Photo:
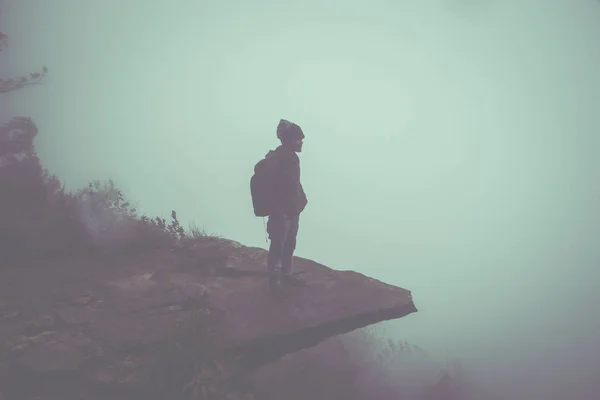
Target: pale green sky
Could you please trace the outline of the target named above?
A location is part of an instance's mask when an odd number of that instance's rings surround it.
[[[301,176],[310,201],[301,221],[297,254],[339,269],[352,269],[412,290],[420,313],[386,326],[391,332],[442,356],[447,352],[488,370],[501,369],[522,375],[538,373],[542,379],[564,387],[572,377],[600,376],[598,265],[600,261],[600,45],[600,4],[593,0],[486,0],[306,1],[288,2],[159,0],[5,0],[2,30],[10,35],[10,49],[0,56],[1,73],[15,75],[48,65],[49,77],[45,85],[0,98],[3,120],[12,115],[30,115],[41,129],[36,145],[44,165],[75,189],[91,180],[112,178],[141,210],[165,216],[174,208],[184,222],[191,220],[225,236],[250,245],[265,246],[262,220],[253,216],[248,184],[254,163],[276,145],[275,126],[281,117],[301,124],[306,134]]]

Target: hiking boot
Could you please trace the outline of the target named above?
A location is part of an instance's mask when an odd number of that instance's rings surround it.
[[[290,274],[283,274],[281,277],[281,284],[285,286],[305,286],[308,284],[302,279],[297,277]]]

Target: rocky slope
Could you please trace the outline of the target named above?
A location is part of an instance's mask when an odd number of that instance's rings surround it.
[[[296,258],[296,272],[306,284],[289,288],[284,300],[269,295],[265,271],[266,251],[226,240],[204,236],[193,239],[157,243],[142,249],[116,252],[107,257],[82,245],[85,241],[72,227],[78,222],[69,216],[67,226],[54,214],[68,206],[57,204],[38,212],[46,200],[39,188],[43,181],[32,143],[38,128],[28,119],[18,118],[0,128],[0,204],[3,220],[11,222],[0,230],[0,249],[5,252],[17,247],[28,255],[26,263],[18,263],[16,258],[0,257],[0,399],[87,399],[242,398],[246,390],[244,384],[251,372],[284,356],[315,345],[328,338],[382,321],[402,317],[416,311],[410,292],[378,281],[352,271],[336,271],[310,260]],[[39,217],[51,222],[42,231],[34,227]],[[34,242],[28,237],[32,231],[40,232]],[[32,202],[24,201],[35,195],[41,196]],[[71,234],[60,236],[63,229]]]
[[[5,392],[24,395],[33,390],[32,382],[49,382],[60,377],[79,383],[76,393],[80,396],[82,390],[112,388],[142,382],[158,347],[177,338],[184,330],[197,329],[197,333],[186,339],[191,352],[210,343],[210,349],[204,349],[211,358],[222,359],[233,353],[247,371],[274,361],[287,354],[315,345],[329,337],[382,321],[400,317],[416,311],[409,291],[388,285],[351,271],[336,271],[309,260],[297,259],[297,270],[307,285],[290,288],[288,296],[283,300],[273,298],[269,293],[264,268],[267,252],[223,240],[206,238],[179,249],[160,249],[137,256],[125,256],[110,263],[80,259],[39,260],[40,264],[23,268],[4,266],[0,271],[0,333],[2,361],[1,377]]]

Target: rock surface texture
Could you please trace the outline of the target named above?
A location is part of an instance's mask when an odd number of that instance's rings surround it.
[[[211,337],[211,354],[233,352],[244,359],[248,368],[253,368],[278,360],[283,356],[315,345],[330,337],[385,320],[399,318],[416,311],[410,292],[350,271],[336,271],[307,259],[296,259],[296,272],[307,284],[288,288],[286,298],[274,298],[269,292],[265,272],[266,250],[246,247],[227,240],[206,238],[176,248],[151,250],[141,255],[120,257],[109,263],[91,259],[68,259],[40,260],[40,265],[14,269],[9,265],[0,267],[0,391],[10,398],[9,392],[26,398],[27,393],[35,391],[33,386],[40,385],[39,391],[50,394],[57,381],[83,382],[90,387],[113,387],[134,382],[151,360],[157,347],[173,341],[186,329],[198,329],[186,343],[190,351],[200,348]],[[79,389],[71,394],[86,398]]]

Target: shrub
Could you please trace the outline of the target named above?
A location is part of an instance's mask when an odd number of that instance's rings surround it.
[[[32,257],[55,255],[65,255],[86,251],[99,252],[103,254],[116,254],[126,251],[140,251],[146,248],[164,247],[189,238],[208,236],[197,228],[188,233],[181,225],[173,209],[170,222],[161,217],[150,218],[145,215],[138,216],[136,209],[126,199],[110,178],[107,182],[91,181],[87,187],[68,194],[62,183],[53,175],[42,169],[36,155],[32,153],[29,157],[16,164],[0,168],[0,217],[4,223],[0,226],[0,247],[4,262],[27,261]]]
[[[423,349],[400,340],[384,340],[378,336],[373,328],[366,328],[337,337],[331,338],[314,347],[285,357],[273,364],[265,366],[258,370],[254,382],[258,400],[269,400],[334,399],[357,400],[374,399],[385,400],[484,400],[491,397],[474,390],[459,368],[448,369],[442,367],[432,360]]]

